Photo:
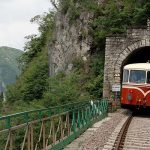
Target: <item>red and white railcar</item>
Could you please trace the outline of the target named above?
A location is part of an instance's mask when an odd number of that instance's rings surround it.
[[[123,71],[122,91],[121,94],[121,104],[123,105],[145,106],[150,106],[150,63],[137,63],[135,64],[131,64],[124,66]]]

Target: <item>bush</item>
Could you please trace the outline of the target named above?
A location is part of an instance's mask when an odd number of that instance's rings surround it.
[[[63,76],[63,77],[58,74],[56,77],[52,77],[48,79],[49,86],[47,90],[44,94],[44,104],[46,107],[63,104],[66,103],[77,101],[79,100],[80,92],[77,85],[78,85],[78,77],[75,73],[71,73],[73,74]]]
[[[91,96],[91,98],[96,99],[100,99],[102,97],[103,89],[103,74],[102,74],[100,75],[99,75],[92,80],[90,80],[92,81],[88,83],[86,88],[89,93]]]
[[[48,58],[46,52],[39,53],[38,57],[34,58],[34,60],[28,65],[30,65],[22,75],[17,81],[14,85],[9,86],[6,94],[8,101],[13,101],[20,100],[27,101],[31,101],[35,99],[41,99],[45,90],[45,88],[47,84],[46,82],[48,77]]]

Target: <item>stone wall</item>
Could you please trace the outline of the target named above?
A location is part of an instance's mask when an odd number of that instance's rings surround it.
[[[150,22],[148,19],[147,25],[147,29],[146,27],[142,29],[128,29],[126,33],[126,35],[110,37],[107,37],[106,41],[105,56],[105,61],[104,78],[104,82],[103,97],[108,97],[109,99],[111,90],[113,84],[120,84],[121,80],[121,68],[125,60],[132,52],[137,50],[138,49],[143,47],[150,46]]]

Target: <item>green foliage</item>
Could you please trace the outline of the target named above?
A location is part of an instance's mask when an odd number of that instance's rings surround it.
[[[80,6],[79,8],[76,4],[76,0],[60,0],[61,8],[62,13],[65,14],[68,12],[69,22],[70,25],[74,24],[75,22],[76,24],[76,20],[79,18],[80,14],[81,10],[80,12]]]
[[[6,103],[0,103],[0,116],[5,115],[7,115],[12,114],[20,112],[29,111],[35,109],[42,109],[43,107],[42,103],[41,102],[41,101],[34,100],[29,102],[21,101],[23,100],[17,100],[19,101],[14,101],[13,103],[10,101],[9,101]]]
[[[71,75],[71,74],[67,76],[66,75],[64,76],[60,76],[59,74],[55,77],[50,78],[48,82],[49,82],[49,86],[48,91],[44,93],[44,98],[45,102],[44,103],[46,107],[50,106],[55,105],[55,106],[63,103],[67,103],[72,101],[76,101],[79,99],[75,99],[79,97],[79,92],[77,88],[76,83],[78,82],[77,78],[78,77],[74,74]]]
[[[60,5],[62,12],[62,13],[66,14],[70,6],[72,1],[70,0],[60,0],[60,3],[61,7]]]
[[[47,51],[43,52],[41,52],[36,56],[33,61],[29,63],[30,67],[27,68],[14,85],[10,85],[12,86],[8,87],[7,94],[7,99],[10,101],[22,100],[26,101],[30,101],[36,99],[40,99],[42,96],[43,92],[45,89],[46,83],[47,85],[46,81],[48,77],[48,62]]]
[[[18,79],[16,83],[13,85],[8,87],[7,93],[6,93],[8,101],[17,101],[21,100],[26,101],[31,101],[35,99],[41,99],[45,90],[45,88],[47,84],[48,72],[49,72],[48,68],[48,51],[47,53],[48,47],[47,48],[48,43],[52,40],[52,35],[54,27],[54,14],[55,13],[51,12],[42,17],[37,16],[32,19],[32,22],[38,22],[40,26],[39,27],[40,35],[39,37],[35,36],[31,38],[30,39],[26,44],[25,49],[26,52],[23,55],[20,60],[20,62],[22,65],[23,71],[21,75]]]
[[[79,70],[84,67],[84,63],[81,57],[77,58],[75,58],[72,63],[73,63],[74,68],[77,70]]]
[[[109,0],[105,2],[98,4],[98,2],[97,1],[89,0],[59,0],[62,12],[68,15],[70,20],[69,20],[71,24],[75,24],[77,19],[79,18],[82,11],[85,11],[90,13],[93,14],[93,20],[90,20],[90,24],[91,30],[90,34],[93,38],[93,41],[91,50],[95,49],[104,50],[104,44],[106,36],[113,34],[124,33],[128,27],[146,25],[146,22],[149,17],[150,11],[150,2],[147,0],[142,1],[138,0],[131,0],[133,1],[128,0],[124,1],[124,0],[119,1],[115,1]]]
[[[86,100],[90,100],[91,98],[96,99],[98,99],[102,97],[103,77],[104,56],[104,55],[102,52],[102,54],[95,56],[93,56],[89,62],[89,70],[87,74],[85,67],[85,64],[82,59],[75,59],[73,62],[74,66],[74,70],[70,74],[60,73],[56,76],[54,77],[50,77],[49,82],[49,86],[47,90],[44,94],[44,96],[43,100],[44,106],[48,107],[53,105],[57,105],[65,103],[79,101]]]
[[[117,34],[124,33],[128,27],[141,26],[146,25],[147,19],[149,18],[150,10],[150,2],[147,0],[142,1],[138,0],[129,0],[123,1],[125,0],[115,1],[109,0],[100,4],[99,5],[97,1],[89,0],[60,0],[61,7],[63,13],[68,15],[70,20],[69,20],[71,24],[75,24],[77,19],[79,18],[82,11],[86,11],[92,14],[93,14],[93,20],[90,20],[90,24],[91,30],[90,34],[93,38],[93,41],[91,50],[95,50],[96,49],[100,50],[104,50],[105,37],[113,34]]]
[[[70,8],[70,16],[69,14],[70,22],[69,20],[70,24],[71,24],[75,23],[78,18],[79,18],[80,14],[79,8],[78,8],[73,5],[71,5]]]
[[[96,99],[94,98],[98,99],[102,97],[103,87],[103,74],[98,75],[95,79],[94,77],[93,80],[87,84],[87,90],[93,99]]]
[[[92,56],[91,63],[92,72],[97,76],[101,74],[103,74],[104,66],[104,57],[105,55],[103,51],[99,54],[96,54]]]
[[[150,11],[149,13],[150,7],[150,2],[146,1],[142,1],[142,2],[137,0],[129,1],[131,0],[123,1],[124,0],[119,1],[115,1],[109,0],[100,5],[97,5],[97,2],[91,2],[93,1],[91,0],[88,1],[92,1],[88,3],[90,4],[86,3],[84,6],[87,10],[94,13],[93,21],[91,21],[91,28],[92,26],[91,34],[93,38],[93,46],[94,48],[98,48],[102,50],[104,50],[104,44],[103,44],[106,37],[107,36],[113,34],[124,33],[128,27],[146,25],[147,20],[149,17]]]
[[[89,95],[87,91],[85,91],[84,86],[85,82],[86,83],[85,79],[88,77],[86,75],[82,73],[82,74],[80,73],[76,70],[75,69],[72,73],[68,74],[60,73],[56,76],[54,77],[50,77],[48,83],[49,81],[49,86],[47,90],[44,94],[43,100],[44,106],[48,107],[50,106],[54,106],[67,103],[72,102],[78,101],[85,100],[89,99]]]
[[[24,48],[25,52],[20,61],[24,70],[27,66],[29,62],[30,63],[33,59],[33,58],[37,56],[37,54],[43,50],[46,46],[47,43],[51,40],[52,40],[52,35],[54,27],[54,12],[50,12],[42,16],[40,16],[38,15],[31,19],[31,22],[34,23],[38,23],[39,27],[40,36],[34,35],[30,35],[26,37],[29,41],[26,43]]]
[[[90,94],[92,98],[97,99],[101,97],[102,97],[103,87],[103,79],[104,63],[104,54],[103,52],[98,55],[94,55],[92,56],[90,68],[91,68],[91,72],[93,72],[92,78],[91,78],[90,82],[87,82],[86,88],[89,93]]]

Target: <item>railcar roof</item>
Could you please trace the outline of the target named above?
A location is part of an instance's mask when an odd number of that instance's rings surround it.
[[[130,69],[135,70],[133,69],[138,70],[150,70],[150,63],[136,63],[134,64],[129,64],[125,66],[124,65],[124,69]]]

